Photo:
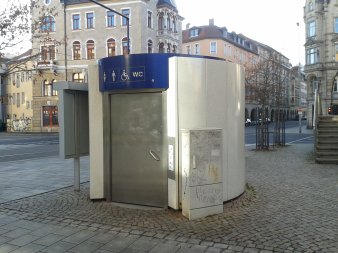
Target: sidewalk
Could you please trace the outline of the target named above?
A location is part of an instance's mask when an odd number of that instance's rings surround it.
[[[0,253],[9,252],[95,252],[99,253],[120,252],[195,252],[258,252],[262,253],[275,252],[338,252],[338,203],[337,192],[338,170],[337,165],[324,165],[314,164],[313,145],[303,144],[289,146],[271,151],[260,152],[247,150],[246,157],[248,190],[241,197],[224,205],[224,213],[193,221],[188,221],[180,213],[172,210],[152,209],[142,210],[116,206],[112,203],[100,201],[90,201],[88,197],[89,183],[81,184],[81,192],[74,192],[72,187],[67,187],[0,204]],[[9,174],[3,173],[0,178],[5,177],[10,185],[11,179]],[[31,177],[30,181],[33,186],[38,178]],[[0,163],[1,171],[4,163]],[[32,167],[30,173],[35,173]],[[58,174],[62,178],[66,176]]]

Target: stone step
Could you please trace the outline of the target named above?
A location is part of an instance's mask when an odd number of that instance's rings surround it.
[[[317,151],[316,154],[317,158],[319,157],[323,158],[326,157],[338,159],[338,150],[336,151],[329,150],[325,151],[324,150],[322,151]]]
[[[329,164],[338,164],[338,158],[316,158],[316,162],[318,163]]]
[[[322,120],[331,121],[329,120],[334,121],[338,121],[338,116],[334,116],[330,115],[331,116],[325,115],[327,116],[320,116],[319,115],[318,120]]]
[[[337,145],[338,147],[338,140],[336,139],[327,138],[329,139],[323,139],[317,138],[317,145],[324,144],[328,145],[335,146]]]
[[[327,123],[323,124],[324,123],[319,123],[318,126],[318,130],[323,129],[331,128],[334,129],[338,129],[338,124]]]
[[[317,136],[317,143],[325,143],[338,144],[338,138],[337,136],[325,135],[320,135],[322,136]]]
[[[338,145],[332,145],[318,144],[317,146],[317,150],[320,151],[335,151],[337,150],[338,152]]]
[[[333,134],[331,133],[336,134],[338,135],[338,128],[336,129],[337,128],[331,129],[333,128],[326,128],[322,129],[318,129],[318,133],[320,134],[321,133],[328,133]]]

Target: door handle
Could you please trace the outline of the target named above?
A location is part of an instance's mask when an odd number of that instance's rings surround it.
[[[151,155],[154,160],[159,161],[160,161],[160,159],[158,155],[157,155],[155,151],[151,150],[149,150],[149,154]]]

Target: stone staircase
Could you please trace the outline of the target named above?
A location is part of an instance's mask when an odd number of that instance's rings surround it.
[[[316,162],[321,163],[334,164],[338,164],[338,116],[319,116],[318,121],[317,127],[316,144]]]

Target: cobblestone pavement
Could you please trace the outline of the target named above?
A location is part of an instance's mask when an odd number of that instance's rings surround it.
[[[119,252],[243,252],[251,253],[286,252],[338,252],[338,165],[315,165],[312,150],[314,145],[294,145],[272,151],[259,152],[248,149],[246,155],[248,188],[240,198],[225,204],[223,213],[194,221],[188,221],[178,211],[158,209],[136,209],[116,206],[112,203],[100,201],[89,201],[88,183],[81,184],[81,192],[76,192],[70,187],[0,204],[0,252],[96,252],[100,253]]]

